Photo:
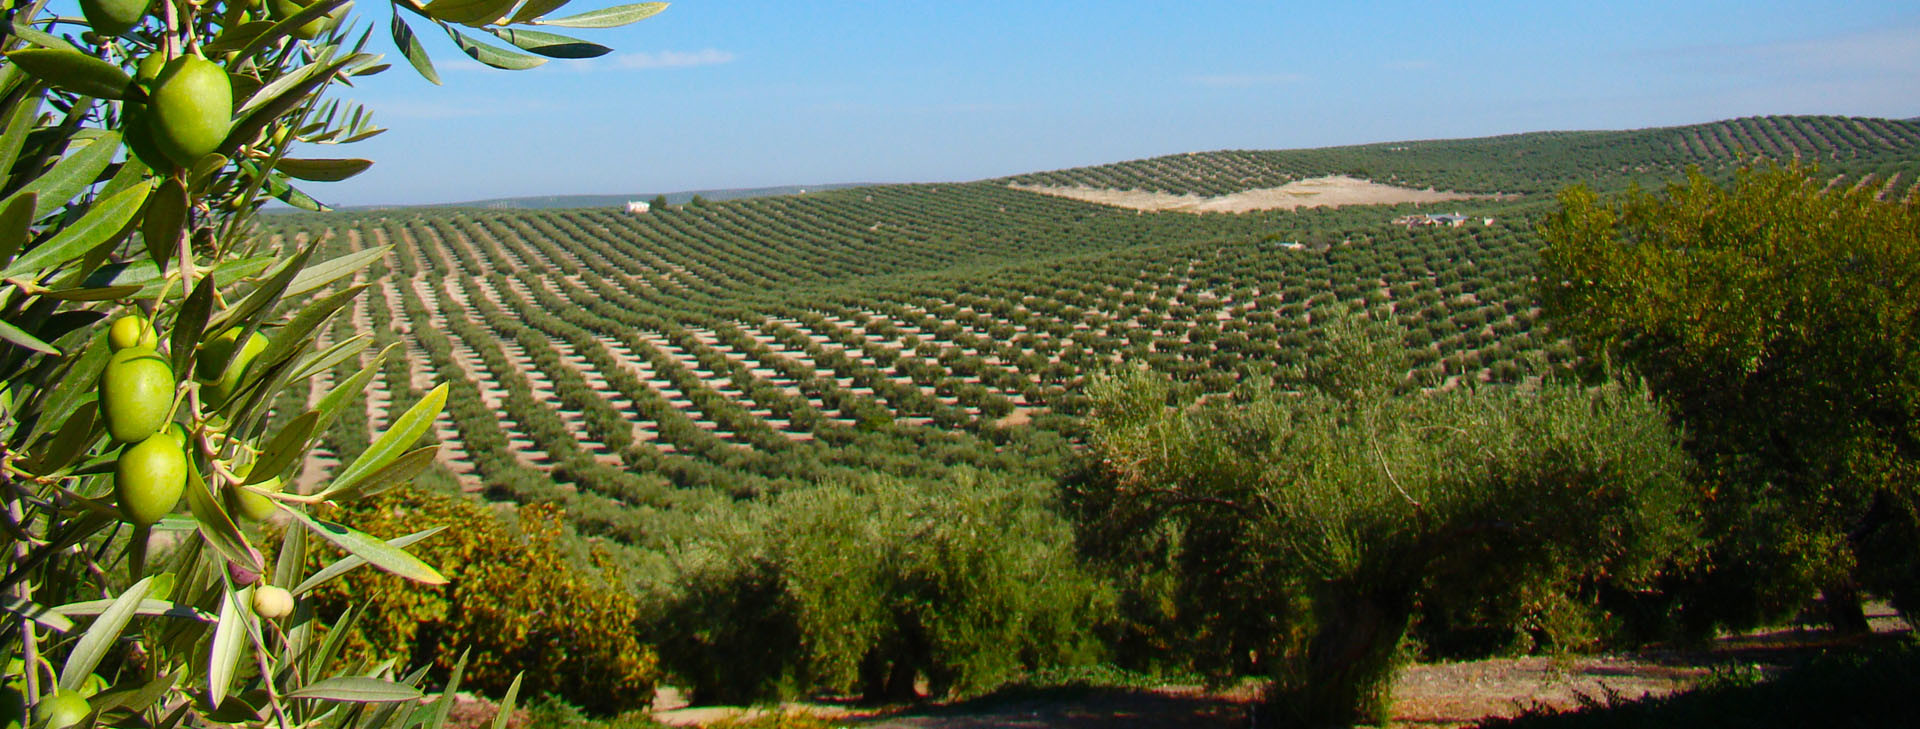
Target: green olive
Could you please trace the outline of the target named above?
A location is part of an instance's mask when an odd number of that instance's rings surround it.
[[[158,344],[157,332],[146,318],[138,314],[131,314],[115,321],[109,331],[109,341],[111,348],[115,351],[137,347],[156,348]]]
[[[168,434],[160,434],[124,448],[116,464],[114,484],[115,495],[124,518],[137,526],[149,526],[172,511],[184,491],[188,467],[186,456],[178,441]]]
[[[185,55],[168,62],[154,83],[149,98],[147,120],[153,143],[169,160],[182,167],[191,167],[202,157],[215,151],[225,139],[231,127],[233,109],[231,84],[227,72],[219,66],[197,55]]]
[[[88,451],[98,439],[99,414],[97,401],[80,404],[62,423],[52,438],[44,442],[34,449],[31,463],[36,473],[46,474],[63,468],[80,455]]]
[[[158,78],[160,74],[164,69],[168,59],[163,53],[155,52],[142,57],[136,65],[135,80],[143,86],[150,87]]]
[[[114,352],[99,380],[99,402],[109,433],[117,442],[130,443],[146,440],[164,425],[170,411],[176,382],[169,363],[152,348],[134,347]]]
[[[33,709],[33,723],[49,729],[66,729],[85,720],[92,710],[86,698],[77,692],[67,691],[57,691],[51,695],[42,697],[41,701]]]
[[[122,113],[123,127],[123,141],[130,153],[149,168],[161,173],[169,172],[175,168],[173,161],[166,156],[154,141],[154,135],[149,121],[151,116],[146,105],[129,101],[124,104]]]
[[[208,401],[217,405],[224,402],[237,391],[248,369],[258,355],[266,349],[270,342],[266,336],[257,332],[250,336],[244,346],[236,353],[234,348],[242,329],[235,327],[226,330],[213,340],[203,345],[194,370],[196,379],[204,385],[203,390]],[[224,371],[216,370],[224,360],[226,364]]]
[[[297,38],[310,40],[326,30],[347,12],[352,3],[345,3],[331,11],[291,30],[290,34]],[[300,12],[312,4],[312,0],[268,0],[271,17],[277,21],[286,19]]]
[[[110,688],[110,684],[101,676],[96,673],[94,674],[89,674],[82,684],[79,690],[80,695],[89,699]]]
[[[282,479],[277,476],[249,487],[234,487],[230,492],[230,510],[255,521],[268,520],[277,510],[273,499],[250,490],[252,488],[277,493],[284,490]]]
[[[268,584],[264,584],[254,588],[252,603],[255,613],[261,617],[269,619],[278,619],[291,613],[295,605],[294,596],[284,588]]]
[[[150,6],[152,0],[79,0],[79,6],[90,27],[96,32],[104,36],[120,36],[137,25]]]

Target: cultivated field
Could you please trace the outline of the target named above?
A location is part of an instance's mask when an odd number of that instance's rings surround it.
[[[384,248],[367,280],[377,281],[329,334],[330,342],[363,335],[396,350],[365,396],[366,421],[340,423],[303,475],[314,481],[388,422],[390,403],[411,402],[438,380],[452,381],[455,395],[436,428],[442,465],[467,487],[505,500],[564,499],[589,531],[630,538],[618,513],[629,506],[670,504],[684,488],[750,496],[840,473],[933,477],[959,466],[1036,473],[1058,468],[1074,443],[1085,380],[1123,362],[1169,372],[1194,392],[1225,392],[1242,380],[1296,365],[1323,306],[1386,308],[1405,329],[1415,383],[1432,388],[1529,381],[1572,360],[1573,349],[1539,326],[1532,292],[1536,221],[1560,186],[1595,177],[1606,187],[1673,173],[1687,163],[1728,170],[1758,153],[1798,153],[1827,163],[1836,184],[1879,185],[1888,196],[1912,194],[1920,124],[1817,117],[1746,119],[1694,127],[1610,133],[1559,133],[1306,151],[1186,155],[965,184],[883,186],[663,209],[642,216],[606,209],[525,210],[413,209],[275,217],[273,235],[298,241],[324,236],[333,253]],[[1254,209],[1234,215],[1157,214],[1031,192],[1101,188],[1078,197],[1207,200],[1189,209]],[[1390,221],[1440,199],[1474,219],[1462,227],[1407,227]],[[1298,210],[1261,210],[1260,198],[1295,203]],[[337,380],[361,369],[350,361],[332,373]]]

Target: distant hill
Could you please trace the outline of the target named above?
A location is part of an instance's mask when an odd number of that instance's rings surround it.
[[[1798,158],[1839,174],[1915,173],[1916,153],[1920,153],[1920,122],[1905,120],[1827,116],[1770,116],[1734,119],[1703,124],[1618,131],[1550,131],[1466,139],[1407,141],[1308,149],[1255,151],[1235,150],[1180,154],[1095,166],[1004,177],[1004,183],[1041,186],[1070,186],[1216,196],[1253,189],[1276,187],[1303,178],[1344,175],[1407,186],[1473,193],[1548,193],[1578,182],[1613,189],[1633,182],[1648,185],[1678,177],[1689,165],[1722,172],[1760,157],[1779,160]]]
[[[501,198],[431,205],[422,207],[459,207],[497,209],[537,209],[619,207],[630,201],[649,201],[664,194],[668,203],[674,205],[686,204],[696,196],[715,201],[798,194],[859,186],[864,183],[838,183],[818,185],[794,185],[754,188],[684,191],[667,193],[643,193],[623,195],[563,195]]]

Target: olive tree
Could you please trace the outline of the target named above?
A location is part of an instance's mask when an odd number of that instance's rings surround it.
[[[392,351],[370,352],[368,333],[317,347],[315,334],[367,287],[354,276],[386,252],[378,248],[320,261],[320,241],[256,236],[253,216],[269,199],[318,210],[298,183],[345,179],[368,167],[367,159],[291,157],[293,149],[352,142],[379,133],[366,110],[331,95],[338,86],[385,69],[347,0],[80,0],[81,18],[57,16],[40,0],[0,7],[0,280],[0,552],[0,648],[9,658],[0,695],[0,724],[47,726],[366,726],[444,720],[452,694],[422,705],[421,673],[345,655],[306,601],[307,592],[365,564],[428,585],[446,578],[402,549],[432,531],[383,540],[315,516],[320,505],[351,500],[402,485],[433,462],[437,446],[414,447],[445,404],[445,386],[432,390],[328,480],[303,493],[283,485],[318,436],[346,412]],[[507,26],[610,27],[658,12],[655,2],[549,19],[567,0],[397,0],[387,32],[411,65],[431,81],[438,77],[406,17],[442,29],[465,53],[487,65],[522,69],[552,57],[595,56],[606,48],[551,33]],[[312,398],[305,396],[315,375],[353,362],[360,370]],[[325,545],[340,557],[309,575],[305,555]],[[263,533],[253,522],[281,519],[288,527]],[[479,42],[478,30],[521,50]]]
[[[1593,355],[1629,367],[1646,381],[1686,429],[1688,447],[1709,470],[1716,490],[1703,520],[1713,545],[1701,569],[1668,587],[1685,627],[1704,634],[1719,624],[1738,627],[1798,610],[1816,589],[1824,592],[1836,628],[1866,629],[1857,592],[1861,586],[1891,594],[1904,612],[1920,606],[1920,371],[1920,208],[1910,201],[1879,200],[1877,184],[1834,184],[1811,168],[1777,166],[1742,172],[1726,186],[1695,172],[1658,194],[1635,190],[1606,202],[1581,186],[1562,192],[1560,210],[1543,224],[1541,295],[1555,329],[1570,334]]]
[[[1029,669],[1089,662],[1099,654],[1094,626],[1105,622],[1110,601],[1103,586],[1079,566],[1072,548],[1071,525],[1057,513],[1053,485],[962,471],[942,483],[910,482],[884,476],[822,483],[785,491],[767,503],[731,505],[698,511],[668,549],[675,576],[653,592],[663,617],[656,619],[662,663],[690,683],[699,702],[745,702],[821,691],[858,691],[869,702],[917,698],[921,678],[935,695],[967,694],[991,689]]]
[[[1340,394],[1255,387],[1200,402],[1174,398],[1166,380],[1140,371],[1111,377],[1093,386],[1089,474],[1073,486],[1084,532],[1102,553],[1140,562],[1162,555],[1174,623],[1212,634],[1195,661],[1244,670],[1249,651],[1275,680],[1265,717],[1289,726],[1339,725],[1384,719],[1395,656],[1419,608],[1477,603],[1524,591],[1565,591],[1600,580],[1634,583],[1655,577],[1666,557],[1688,544],[1688,462],[1658,407],[1638,388],[1621,385],[1590,389],[1552,383],[1531,391],[1500,387],[1397,395],[1346,375],[1324,377]],[[1355,346],[1333,343],[1329,351],[1353,351]],[[1367,328],[1342,325],[1342,337]]]

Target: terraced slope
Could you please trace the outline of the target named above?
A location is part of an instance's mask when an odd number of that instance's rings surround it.
[[[1848,175],[1902,175],[1905,188],[1916,182],[1915,154],[1920,150],[1920,122],[1866,118],[1775,116],[1744,118],[1705,124],[1626,131],[1543,132],[1470,139],[1402,142],[1284,151],[1226,151],[1173,155],[1092,167],[1019,175],[1003,180],[1010,184],[1150,191],[1214,196],[1250,189],[1276,187],[1295,180],[1341,174],[1407,186],[1475,193],[1548,193],[1579,181],[1611,188],[1633,181],[1648,183],[1674,177],[1693,164],[1710,171],[1725,170],[1760,157],[1779,160],[1799,158]]]
[[[393,247],[369,275],[384,280],[328,332],[329,342],[369,335],[378,348],[399,345],[365,396],[366,419],[337,422],[307,478],[351,458],[397,402],[410,402],[439,379],[453,383],[449,409],[436,430],[445,469],[466,486],[504,500],[563,500],[587,530],[620,538],[639,538],[636,510],[691,498],[748,497],[831,476],[877,472],[940,479],[959,467],[1052,474],[1071,452],[1087,377],[1121,364],[1168,371],[1194,391],[1216,392],[1293,367],[1331,306],[1385,310],[1405,327],[1413,384],[1436,388],[1528,382],[1573,360],[1574,350],[1540,327],[1532,295],[1536,218],[1552,207],[1545,196],[1459,202],[1474,221],[1462,227],[1410,228],[1392,223],[1408,206],[1198,216],[1130,211],[1025,192],[988,181],[968,184],[883,186],[652,211],[422,209],[278,218],[273,233],[290,242],[326,235],[334,253],[381,245]],[[1837,177],[1904,195],[1913,183],[1901,173]],[[1863,140],[1920,140],[1908,125],[1866,124]],[[1634,164],[1654,169],[1666,147],[1645,146]],[[1558,137],[1585,150],[1585,133],[1530,140],[1531,151]],[[1788,145],[1797,126],[1773,124],[1774,147]],[[330,373],[330,383],[350,378],[363,364],[347,361]],[[1901,170],[1917,165],[1911,148],[1905,158],[1874,158]],[[1697,130],[1667,133],[1675,139],[1707,139]],[[1497,166],[1469,154],[1460,165]],[[1160,184],[1182,184],[1170,170]]]

